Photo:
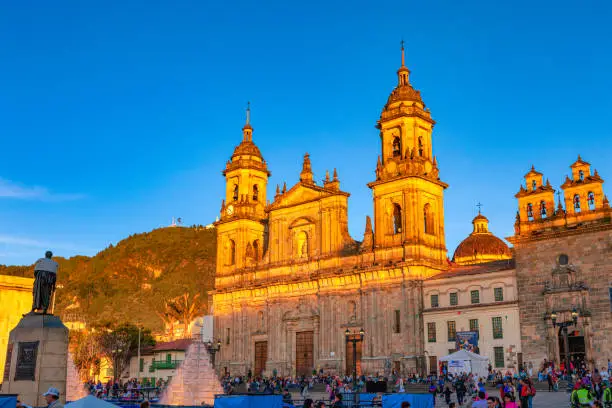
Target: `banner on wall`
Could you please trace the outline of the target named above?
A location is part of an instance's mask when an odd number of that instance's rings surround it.
[[[478,331],[464,331],[462,332],[456,332],[456,351],[464,350],[479,354],[478,341]]]

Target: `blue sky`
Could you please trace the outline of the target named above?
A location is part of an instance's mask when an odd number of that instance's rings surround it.
[[[349,228],[354,239],[361,239],[366,215],[372,214],[371,192],[365,184],[373,180],[380,139],[374,126],[387,97],[396,83],[400,39],[405,39],[412,84],[420,90],[437,123],[434,133],[434,152],[438,156],[442,179],[450,185],[445,197],[447,243],[450,253],[469,232],[478,201],[498,236],[512,235],[516,202],[514,195],[532,163],[558,188],[579,152],[606,179],[612,179],[611,149],[612,71],[612,5],[607,1],[422,2],[288,2],[130,1],[2,2],[0,16],[0,128],[2,156],[0,163],[0,264],[29,264],[50,247],[57,255],[92,254],[129,235],[169,224],[174,215],[188,224],[212,222],[219,212],[224,180],[220,172],[241,137],[246,101],[251,100],[254,138],[271,168],[270,194],[278,182],[296,183],[304,152],[310,152],[316,178],[322,179],[326,170],[337,166],[342,188],[352,194],[349,203]]]

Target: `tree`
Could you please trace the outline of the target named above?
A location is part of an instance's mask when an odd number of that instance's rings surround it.
[[[189,327],[192,321],[203,313],[204,307],[200,299],[200,293],[197,293],[192,296],[188,293],[184,293],[184,294],[175,298],[166,301],[163,310],[157,313],[167,326],[173,328],[174,322],[178,322],[184,326],[184,332],[186,335],[190,335]]]
[[[113,375],[115,380],[119,378],[125,369],[131,356],[137,353],[139,335],[141,348],[154,345],[155,341],[153,338],[149,329],[139,330],[137,326],[128,323],[120,325],[113,329],[108,329],[102,332],[99,338],[100,348],[102,352],[113,364]]]
[[[95,375],[99,374],[100,362],[102,355],[99,344],[99,339],[96,333],[92,331],[72,331],[70,334],[70,349],[72,353],[73,361],[79,373],[80,379],[84,381],[88,380],[91,372]]]

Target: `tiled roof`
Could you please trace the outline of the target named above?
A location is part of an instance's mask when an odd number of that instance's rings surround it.
[[[506,270],[510,270],[515,268],[515,260],[513,257],[512,259],[495,261],[481,264],[461,266],[457,265],[452,265],[449,270],[445,271],[428,279],[431,280],[450,278],[457,276],[475,275],[479,274],[496,272]]]
[[[186,351],[189,346],[193,341],[190,339],[179,339],[174,341],[158,343],[154,346],[153,350],[154,352],[163,351]]]

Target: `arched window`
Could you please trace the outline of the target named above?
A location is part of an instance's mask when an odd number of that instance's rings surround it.
[[[259,240],[255,240],[253,243],[253,246],[254,258],[256,261],[259,260]]]
[[[423,147],[422,138],[420,135],[418,138],[418,148],[419,156],[423,156]]]
[[[574,205],[574,211],[578,213],[579,212],[581,212],[580,200],[580,196],[577,194],[575,194],[574,197],[573,201]]]
[[[537,189],[537,185],[536,180],[532,180],[532,191],[535,191]]]
[[[234,185],[233,194],[233,201],[237,201],[238,199],[239,192],[238,191],[238,185],[236,184]]]
[[[568,255],[564,254],[560,254],[557,259],[559,265],[566,265],[569,263],[569,259]]]
[[[309,256],[309,248],[308,235],[305,231],[301,231],[297,234],[296,247],[297,257],[300,258],[305,258]]]
[[[527,217],[529,221],[533,221],[534,220],[533,211],[533,207],[531,203],[528,203],[527,206]]]
[[[394,202],[393,207],[393,230],[394,234],[398,234],[402,232],[402,211],[400,205]]]
[[[547,216],[546,203],[543,199],[540,203],[540,214],[541,218],[546,218]]]
[[[257,184],[253,185],[253,193],[252,197],[253,201],[258,201],[258,196],[259,192]]]
[[[430,204],[428,202],[424,207],[423,215],[424,219],[424,232],[427,234],[433,234],[434,232],[433,220],[433,216]]]
[[[397,157],[401,156],[401,142],[399,137],[397,136],[396,135],[393,139],[392,146],[392,153],[393,157]]]
[[[589,210],[591,210],[592,211],[596,209],[595,202],[595,197],[593,192],[589,192],[587,196],[587,200],[589,208]]]
[[[584,172],[581,170],[579,170],[579,179],[580,181],[584,181]]]
[[[236,246],[234,240],[230,240],[229,243],[229,255],[228,260],[229,265],[235,265],[236,259]]]

